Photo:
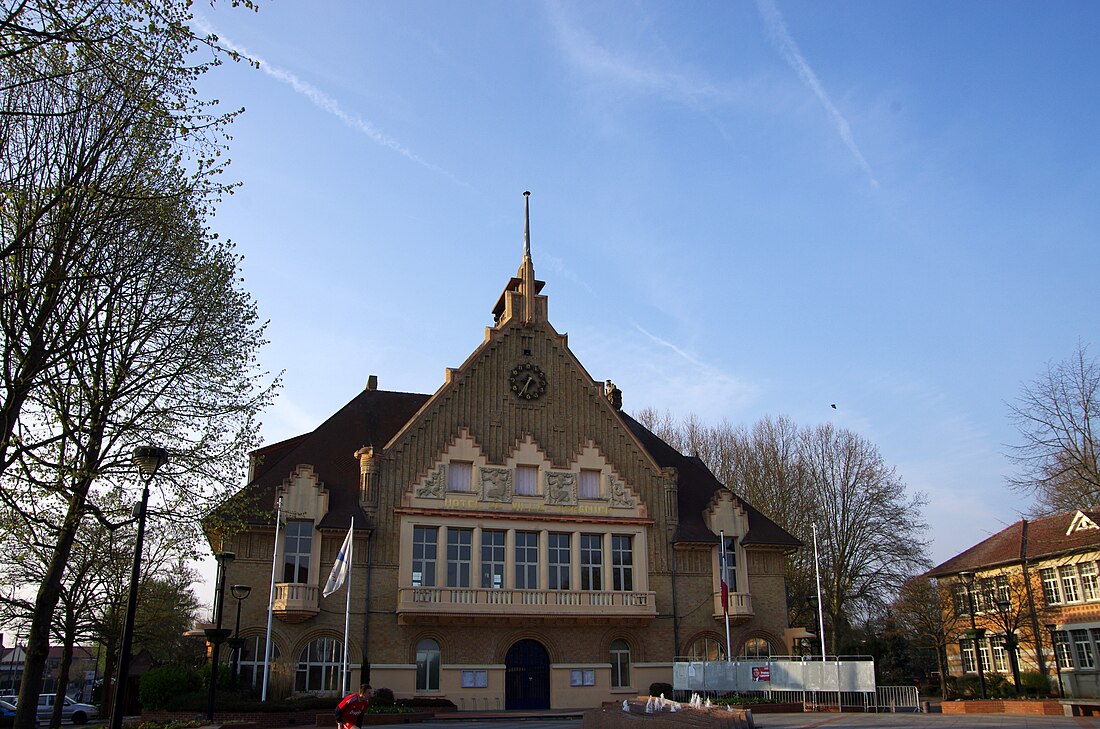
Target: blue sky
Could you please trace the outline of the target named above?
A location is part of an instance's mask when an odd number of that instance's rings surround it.
[[[523,190],[531,190],[532,241],[537,275],[547,282],[551,320],[595,378],[615,380],[629,413],[647,407],[737,424],[784,413],[805,426],[831,420],[874,441],[912,489],[924,491],[937,563],[1019,518],[1028,501],[1005,488],[1007,445],[1016,441],[1005,404],[1047,364],[1096,339],[1100,166],[1099,4],[1086,2],[760,2],[264,2],[260,13],[196,3],[199,24],[261,61],[261,70],[229,63],[202,80],[202,91],[246,112],[233,127],[231,175],[245,186],[222,204],[212,225],[244,254],[245,283],[270,322],[264,365],[286,373],[284,390],[263,424],[268,443],[311,430],[378,374],[381,388],[432,393],[481,341],[496,298],[521,261]]]

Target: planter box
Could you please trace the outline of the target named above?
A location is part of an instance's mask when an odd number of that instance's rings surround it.
[[[1010,714],[1033,715],[1064,716],[1064,710],[1061,702],[1057,700],[965,700],[961,701],[946,701],[941,704],[943,714]]]

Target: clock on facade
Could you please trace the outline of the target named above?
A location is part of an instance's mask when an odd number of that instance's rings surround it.
[[[536,400],[546,393],[547,387],[547,378],[539,366],[529,363],[525,363],[516,366],[511,371],[509,377],[509,386],[515,396],[524,400]]]

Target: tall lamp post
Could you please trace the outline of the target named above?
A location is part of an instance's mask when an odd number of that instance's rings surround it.
[[[148,503],[150,482],[157,472],[168,460],[168,454],[165,449],[153,446],[136,447],[132,455],[132,460],[144,478],[142,496],[137,508],[137,535],[128,596],[126,617],[124,624],[109,729],[121,729],[124,714],[126,694],[126,680],[129,673],[131,653],[139,587],[143,543]]]
[[[971,630],[967,632],[973,643],[980,683],[981,699],[988,699],[982,658],[981,643],[985,630],[976,628],[975,613],[975,608],[972,591],[974,580],[974,573],[967,571],[963,571],[958,574],[966,589],[971,626]]]
[[[1065,698],[1064,689],[1060,665],[1060,659],[1058,655],[1058,644],[1055,636],[1057,627],[1056,624],[1051,623],[1044,626],[1050,635],[1056,670],[1059,686],[1059,698]]]
[[[240,655],[244,642],[239,633],[240,629],[241,607],[242,601],[248,597],[252,589],[250,585],[235,584],[230,587],[231,594],[237,601],[234,637],[228,641],[230,646],[233,651],[233,656],[231,680],[231,687],[236,691],[238,679]]]
[[[207,720],[213,723],[219,663],[220,646],[231,634],[230,630],[222,628],[224,591],[226,576],[226,564],[236,558],[233,552],[221,552],[215,556],[217,563],[213,612],[215,627],[204,630],[205,635],[212,646],[212,660],[208,698]]]

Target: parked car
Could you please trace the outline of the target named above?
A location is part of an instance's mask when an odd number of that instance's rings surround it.
[[[0,727],[10,727],[14,724],[15,705],[7,701],[0,699]]]
[[[73,724],[84,724],[90,719],[98,718],[99,711],[95,706],[77,702],[68,696],[64,696],[64,704],[62,708],[62,721],[71,720]],[[44,693],[39,696],[37,712],[36,712],[38,720],[48,720],[52,715],[55,697],[54,693]],[[1,696],[0,702],[7,703],[12,706],[14,712],[17,696]]]

